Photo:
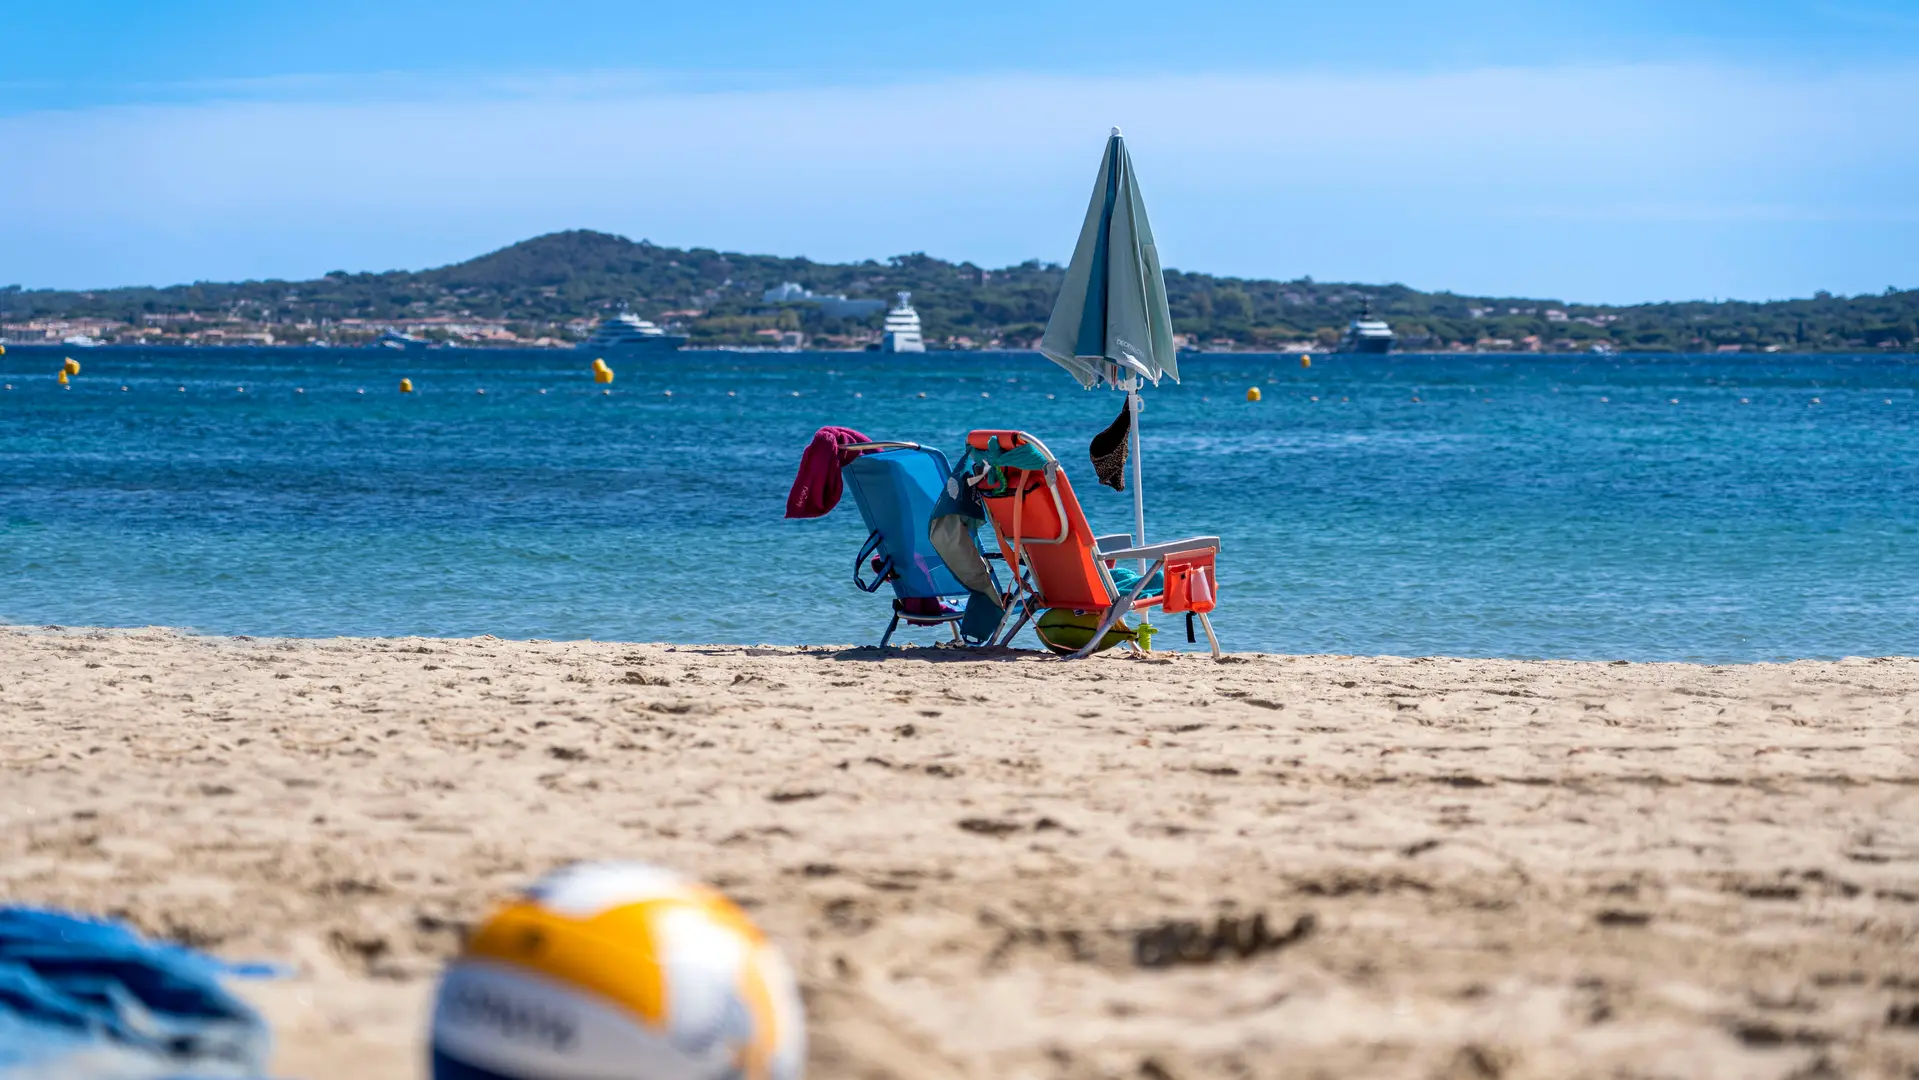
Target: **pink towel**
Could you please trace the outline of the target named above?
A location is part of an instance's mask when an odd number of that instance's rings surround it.
[[[853,429],[829,426],[818,430],[803,453],[800,466],[788,496],[785,518],[813,518],[825,515],[837,504],[844,492],[840,469],[863,452],[846,452],[842,447],[871,440]]]

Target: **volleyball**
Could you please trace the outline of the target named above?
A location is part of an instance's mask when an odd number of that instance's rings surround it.
[[[658,867],[634,863],[585,863],[553,872],[489,915],[447,969],[438,988],[430,1029],[433,1080],[799,1080],[805,1062],[804,1020],[795,981],[785,961],[746,914],[721,894]]]

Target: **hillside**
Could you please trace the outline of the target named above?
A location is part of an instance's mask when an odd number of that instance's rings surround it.
[[[645,318],[683,324],[696,344],[764,343],[793,330],[819,346],[853,346],[874,336],[879,317],[852,324],[823,318],[816,305],[763,303],[763,290],[789,280],[818,292],[885,299],[911,290],[929,341],[963,347],[1028,347],[1041,333],[1062,274],[1060,266],[1033,261],[996,270],[914,254],[850,264],[668,247],[582,230],[545,235],[454,265],[416,272],[332,273],[312,282],[258,281],[83,291],[0,289],[0,331],[17,341],[76,325],[112,340],[199,341],[258,339],[351,341],[370,336],[386,325],[413,327],[429,335],[503,344],[572,341],[596,319],[624,304]],[[1584,350],[1601,341],[1623,350],[1689,351],[1740,350],[1839,351],[1919,349],[1919,290],[1766,302],[1684,302],[1609,307],[1550,299],[1424,293],[1404,286],[1239,279],[1168,269],[1167,288],[1177,331],[1204,348],[1272,348],[1312,340],[1327,345],[1364,302],[1392,324],[1406,349]]]

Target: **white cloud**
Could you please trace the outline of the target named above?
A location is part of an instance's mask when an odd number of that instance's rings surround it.
[[[1125,127],[1169,264],[1193,269],[1407,280],[1429,286],[1638,297],[1632,283],[1724,294],[1737,284],[1668,282],[1603,247],[1609,221],[1659,226],[1630,236],[1635,252],[1661,231],[1689,244],[1686,230],[1752,226],[1725,264],[1740,273],[1769,225],[1914,225],[1919,133],[1904,103],[1919,99],[1919,73],[1891,71],[1815,75],[1673,66],[1490,70],[1419,75],[1329,74],[1123,78],[974,77],[903,85],[777,86],[723,92],[636,75],[500,79],[461,92],[399,78],[343,95],[337,85],[276,84],[273,97],[0,117],[0,143],[19,164],[0,172],[0,266],[0,277],[39,285],[187,279],[445,262],[548,228],[597,227],[663,242],[850,258],[917,250],[991,263],[1068,254],[1107,126]],[[1457,251],[1476,230],[1518,223],[1590,237],[1565,258],[1542,258],[1513,233],[1498,240],[1515,280]],[[1714,271],[1689,250],[1688,273]]]

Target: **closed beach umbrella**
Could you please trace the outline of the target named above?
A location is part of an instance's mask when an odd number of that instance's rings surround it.
[[[1137,417],[1142,403],[1138,392],[1145,383],[1157,384],[1161,377],[1179,378],[1169,310],[1159,260],[1132,163],[1118,128],[1112,130],[1078,242],[1039,350],[1060,365],[1088,389],[1102,384],[1126,392],[1126,409],[1107,435],[1119,435],[1122,425],[1133,475],[1136,544],[1146,544]],[[1100,440],[1095,440],[1095,457],[1101,456]]]

